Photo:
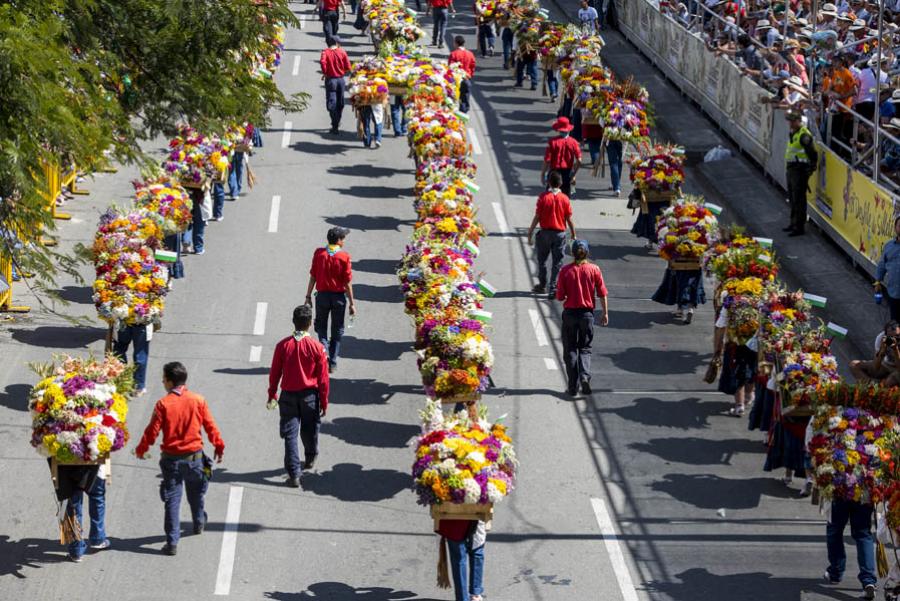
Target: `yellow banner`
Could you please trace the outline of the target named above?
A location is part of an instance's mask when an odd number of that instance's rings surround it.
[[[883,246],[893,235],[894,206],[892,196],[863,174],[855,171],[833,152],[820,146],[819,168],[815,178],[815,193],[811,203],[818,214],[856,251],[874,264],[879,260]]]

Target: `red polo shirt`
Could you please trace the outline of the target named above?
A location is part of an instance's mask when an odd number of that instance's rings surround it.
[[[324,12],[333,11],[337,11],[341,3],[341,0],[323,0],[322,4]]]
[[[327,408],[330,381],[325,350],[321,343],[311,335],[305,335],[298,339],[293,335],[283,339],[276,345],[269,374],[268,399],[276,398],[280,381],[282,391],[295,392],[311,389],[318,389],[320,406],[323,410]]]
[[[560,191],[556,193],[548,191],[540,195],[537,201],[536,210],[536,215],[538,216],[540,228],[544,230],[564,231],[566,228],[566,222],[572,215],[572,209],[569,197]]]
[[[450,53],[448,62],[451,64],[458,63],[463,70],[464,70],[469,78],[473,77],[476,64],[474,53],[464,48],[457,48]]]
[[[580,161],[582,154],[578,141],[568,135],[567,137],[557,137],[549,141],[545,153],[545,159],[548,163],[551,169],[570,169],[574,167],[576,159]]]
[[[208,439],[218,452],[223,451],[226,445],[203,397],[186,389],[185,385],[174,389],[156,403],[151,419],[135,451],[136,456],[143,456],[153,444],[161,430],[163,435],[161,450],[167,454],[182,455],[199,451],[203,448],[201,427],[206,431]]]
[[[564,302],[564,309],[580,309],[584,308],[595,309],[595,294],[600,297],[606,297],[608,293],[599,267],[588,261],[581,263],[571,263],[563,266],[559,273],[557,285],[557,299]]]
[[[452,0],[431,0],[430,5],[435,8],[446,8],[452,5]]]
[[[347,286],[352,278],[351,257],[346,251],[340,250],[332,254],[325,248],[319,248],[314,252],[310,273],[315,279],[316,290],[320,292],[345,292]]]
[[[343,48],[337,47],[335,48],[327,48],[323,50],[320,56],[320,64],[322,72],[326,78],[342,77],[352,68],[348,56]]]

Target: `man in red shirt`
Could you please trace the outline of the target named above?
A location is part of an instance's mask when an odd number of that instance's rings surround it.
[[[608,309],[607,292],[600,268],[588,260],[589,250],[587,242],[583,240],[575,240],[572,244],[573,262],[563,267],[559,275],[556,298],[564,303],[562,318],[562,331],[563,351],[566,367],[569,395],[576,396],[579,383],[584,394],[590,394],[590,363],[594,321],[595,295],[600,298],[603,311],[600,322],[603,327],[608,325]]]
[[[350,232],[345,227],[333,227],[327,233],[328,245],[315,251],[313,256],[305,304],[311,305],[312,291],[316,289],[315,315],[315,330],[321,342],[328,349],[329,371],[336,370],[341,340],[344,331],[345,311],[349,303],[349,312],[352,317],[356,312],[351,281],[352,277],[351,257],[343,248],[346,236]],[[328,333],[329,317],[331,322],[331,337],[329,341]]]
[[[207,520],[204,504],[209,478],[205,471],[203,447],[201,428],[206,431],[208,439],[215,449],[215,458],[220,464],[223,458],[225,445],[204,398],[186,388],[187,370],[180,362],[171,362],[163,366],[163,382],[168,394],[156,403],[152,417],[135,451],[137,458],[143,459],[161,431],[163,435],[160,464],[162,475],[160,486],[160,495],[165,505],[165,516],[164,525],[167,541],[162,550],[167,555],[176,555],[180,532],[180,505],[183,489],[186,489],[192,516],[194,534],[202,534]]]
[[[327,45],[338,33],[339,23],[341,18],[346,18],[346,9],[343,0],[320,0],[319,4],[319,8],[323,25],[323,29]],[[340,17],[338,12],[340,9]]]
[[[575,181],[575,177],[580,166],[582,155],[580,146],[576,139],[570,137],[570,133],[574,128],[566,117],[559,117],[552,126],[555,131],[559,132],[559,136],[549,141],[546,148],[541,173],[541,183],[545,184],[548,171],[553,170],[558,171],[562,177],[561,191],[572,198],[571,186]]]
[[[456,13],[452,0],[428,0],[428,8],[425,12],[433,11],[434,19],[433,29],[432,46],[439,48],[443,48],[448,18],[448,12]]]
[[[300,486],[299,477],[301,469],[297,443],[298,432],[304,448],[305,460],[302,469],[311,469],[318,454],[318,436],[321,417],[327,413],[329,382],[327,357],[323,345],[308,334],[312,321],[312,308],[306,304],[295,308],[293,314],[294,334],[283,339],[276,345],[269,373],[268,406],[273,409],[277,401],[280,415],[280,434],[285,446],[284,465],[288,475],[287,485],[296,488]],[[282,394],[276,397],[280,381]]]
[[[328,47],[320,54],[320,65],[323,79],[325,83],[326,101],[326,106],[331,118],[331,128],[330,133],[337,134],[345,102],[345,75],[351,70],[351,64],[345,50],[340,47],[340,40],[336,35],[328,39]]]
[[[459,107],[461,112],[468,113],[469,109],[470,81],[474,75],[475,65],[475,57],[473,53],[465,48],[465,40],[462,36],[458,35],[454,37],[455,48],[449,55],[449,64],[459,64],[460,68],[465,72],[466,76],[461,82],[460,86]]]
[[[549,283],[549,295],[551,300],[555,298],[557,278],[564,254],[565,232],[567,225],[574,240],[576,236],[575,228],[572,218],[572,208],[568,197],[559,190],[562,181],[559,172],[551,171],[549,178],[549,190],[540,195],[532,222],[528,232],[528,245],[534,245],[533,233],[536,227],[540,225],[537,241],[538,283],[533,289],[533,293],[544,293],[547,286],[547,273],[546,264],[548,257],[552,256],[552,264]]]

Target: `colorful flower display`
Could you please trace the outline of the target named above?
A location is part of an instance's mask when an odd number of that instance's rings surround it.
[[[412,472],[419,504],[425,505],[456,504],[485,504],[499,502],[514,490],[518,462],[510,439],[501,423],[490,424],[483,416],[474,420],[463,414],[444,416],[438,403],[429,402],[423,414],[423,434],[419,437]]]
[[[60,357],[58,364],[36,366],[35,371],[42,377],[29,394],[29,405],[32,421],[31,443],[41,455],[57,459],[61,463],[86,462],[100,462],[111,453],[124,447],[129,437],[126,421],[128,407],[126,399],[133,389],[132,367],[127,366],[110,354],[101,361],[92,357],[84,359],[67,356]]]
[[[192,224],[192,210],[193,204],[191,198],[177,180],[167,176],[162,176],[155,178],[133,182],[135,193],[134,203],[137,208],[142,208],[161,217],[163,233],[167,235],[186,230]]]
[[[419,367],[428,397],[443,399],[449,399],[468,396],[488,389],[488,378],[493,362],[492,349],[484,334],[483,323],[473,319],[466,319],[457,322],[443,323],[436,320],[426,320],[417,333],[425,348],[419,351]]]
[[[200,134],[188,126],[182,126],[179,131],[179,135],[172,139],[169,144],[169,154],[162,166],[166,173],[181,180],[185,183],[194,185],[199,184],[209,179],[217,179],[228,169],[232,150],[228,141],[215,137],[207,137]]]
[[[718,244],[711,248],[706,266],[709,272],[713,273],[720,282],[736,278],[754,277],[766,282],[774,282],[779,270],[778,264],[773,252],[761,246],[753,239],[742,237],[737,238],[725,244]]]
[[[728,339],[741,345],[746,343],[758,333],[760,321],[760,317],[757,298],[737,295],[730,295],[725,298],[722,309],[726,311],[727,321],[727,331]]]
[[[650,131],[650,120],[648,111],[649,95],[646,89],[630,79],[628,81],[616,85],[610,101],[605,105],[601,120],[604,127],[604,135],[606,139],[638,144],[645,142],[649,139]]]
[[[683,147],[671,145],[656,144],[652,147],[642,149],[639,155],[635,155],[629,160],[630,172],[630,179],[636,187],[642,190],[651,190],[661,192],[670,192],[678,190],[683,183],[685,175],[683,166],[685,157]]]
[[[694,197],[686,197],[676,201],[664,210],[657,220],[657,231],[659,242],[659,256],[667,260],[699,260],[716,238],[718,226],[716,217],[703,203],[702,199]]]
[[[408,119],[409,137],[414,155],[420,160],[442,157],[450,157],[463,158],[469,155],[469,146],[466,136],[466,130],[464,122],[454,114],[440,109],[424,107],[415,111],[411,110],[407,113]]]
[[[783,405],[809,405],[815,397],[817,387],[826,386],[840,382],[840,378],[838,374],[836,358],[829,353],[800,351],[788,351],[780,357],[781,371],[776,377],[776,381],[780,384],[784,393],[782,399]]]

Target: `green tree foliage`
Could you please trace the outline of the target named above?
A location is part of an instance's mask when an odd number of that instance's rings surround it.
[[[177,124],[185,121],[204,133],[220,133],[231,123],[247,121],[264,126],[271,107],[291,112],[305,110],[309,95],[283,96],[272,79],[255,74],[258,57],[272,52],[273,24],[295,25],[296,19],[285,0],[0,0],[0,240],[22,268],[35,272],[45,289],[62,272],[75,275],[76,261],[38,244],[41,234],[55,227],[40,185],[45,163],[73,163],[89,171],[104,161],[104,150],[120,162],[157,163],[159,158],[145,156],[140,142],[174,132]],[[13,232],[27,244],[15,248]]]

